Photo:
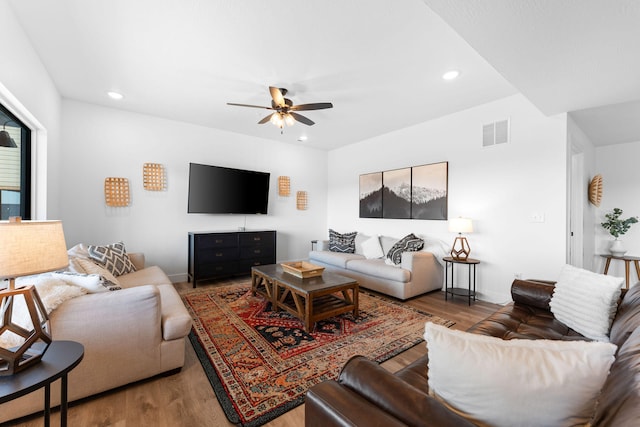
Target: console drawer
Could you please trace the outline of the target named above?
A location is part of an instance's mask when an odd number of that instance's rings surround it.
[[[235,233],[212,233],[208,234],[195,235],[196,245],[200,249],[212,248],[216,248],[233,247],[237,246],[238,242],[238,235]]]
[[[258,245],[251,247],[240,247],[240,258],[243,259],[251,258],[270,257],[274,254],[273,246],[265,244],[263,245]]]
[[[198,260],[201,263],[217,262],[221,261],[234,260],[238,259],[239,251],[237,247],[223,247],[219,248],[214,248],[202,249],[199,254]]]
[[[221,276],[232,275],[238,272],[238,262],[225,262],[223,263],[212,263],[202,264],[199,266],[198,273],[199,278],[204,278]]]
[[[275,232],[244,232],[239,235],[240,243],[241,246],[251,246],[258,245],[262,244],[273,245]]]

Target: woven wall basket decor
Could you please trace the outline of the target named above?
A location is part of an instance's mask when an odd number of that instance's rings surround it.
[[[106,205],[112,207],[125,207],[129,205],[130,201],[129,182],[127,178],[109,177],[105,179],[104,187],[105,201]]]
[[[602,176],[598,174],[594,176],[589,185],[588,192],[589,201],[598,208],[601,203],[603,187]]]

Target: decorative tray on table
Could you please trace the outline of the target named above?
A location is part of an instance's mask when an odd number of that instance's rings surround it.
[[[291,274],[300,278],[309,278],[314,277],[321,276],[325,268],[320,266],[315,265],[305,261],[297,261],[295,262],[285,262],[281,263],[281,268],[282,266],[284,272]]]

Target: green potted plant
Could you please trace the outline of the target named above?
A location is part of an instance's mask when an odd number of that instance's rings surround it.
[[[622,245],[622,241],[618,240],[619,236],[623,235],[630,229],[631,225],[638,222],[638,217],[630,217],[624,220],[619,218],[623,214],[623,210],[619,208],[614,208],[612,213],[605,214],[606,221],[602,222],[601,225],[615,238],[609,249],[613,256],[623,256],[626,251]]]

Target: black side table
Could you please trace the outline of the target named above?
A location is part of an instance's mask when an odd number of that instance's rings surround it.
[[[40,362],[14,375],[0,377],[0,404],[10,401],[44,387],[45,397],[44,419],[45,427],[50,427],[50,384],[60,378],[61,380],[60,426],[67,427],[67,374],[80,363],[84,355],[84,348],[82,344],[72,341],[53,341],[43,356]]]
[[[480,261],[476,259],[468,258],[466,260],[456,259],[452,257],[444,257],[442,261],[445,261],[445,300],[447,300],[449,294],[459,296],[466,296],[468,299],[468,304],[470,307],[472,298],[476,301],[476,265],[480,263]],[[468,266],[468,272],[469,276],[468,281],[468,289],[456,287],[454,287],[454,264],[462,264]],[[448,271],[449,264],[451,267],[451,285],[449,288]],[[472,269],[473,271],[473,277],[472,274]]]

